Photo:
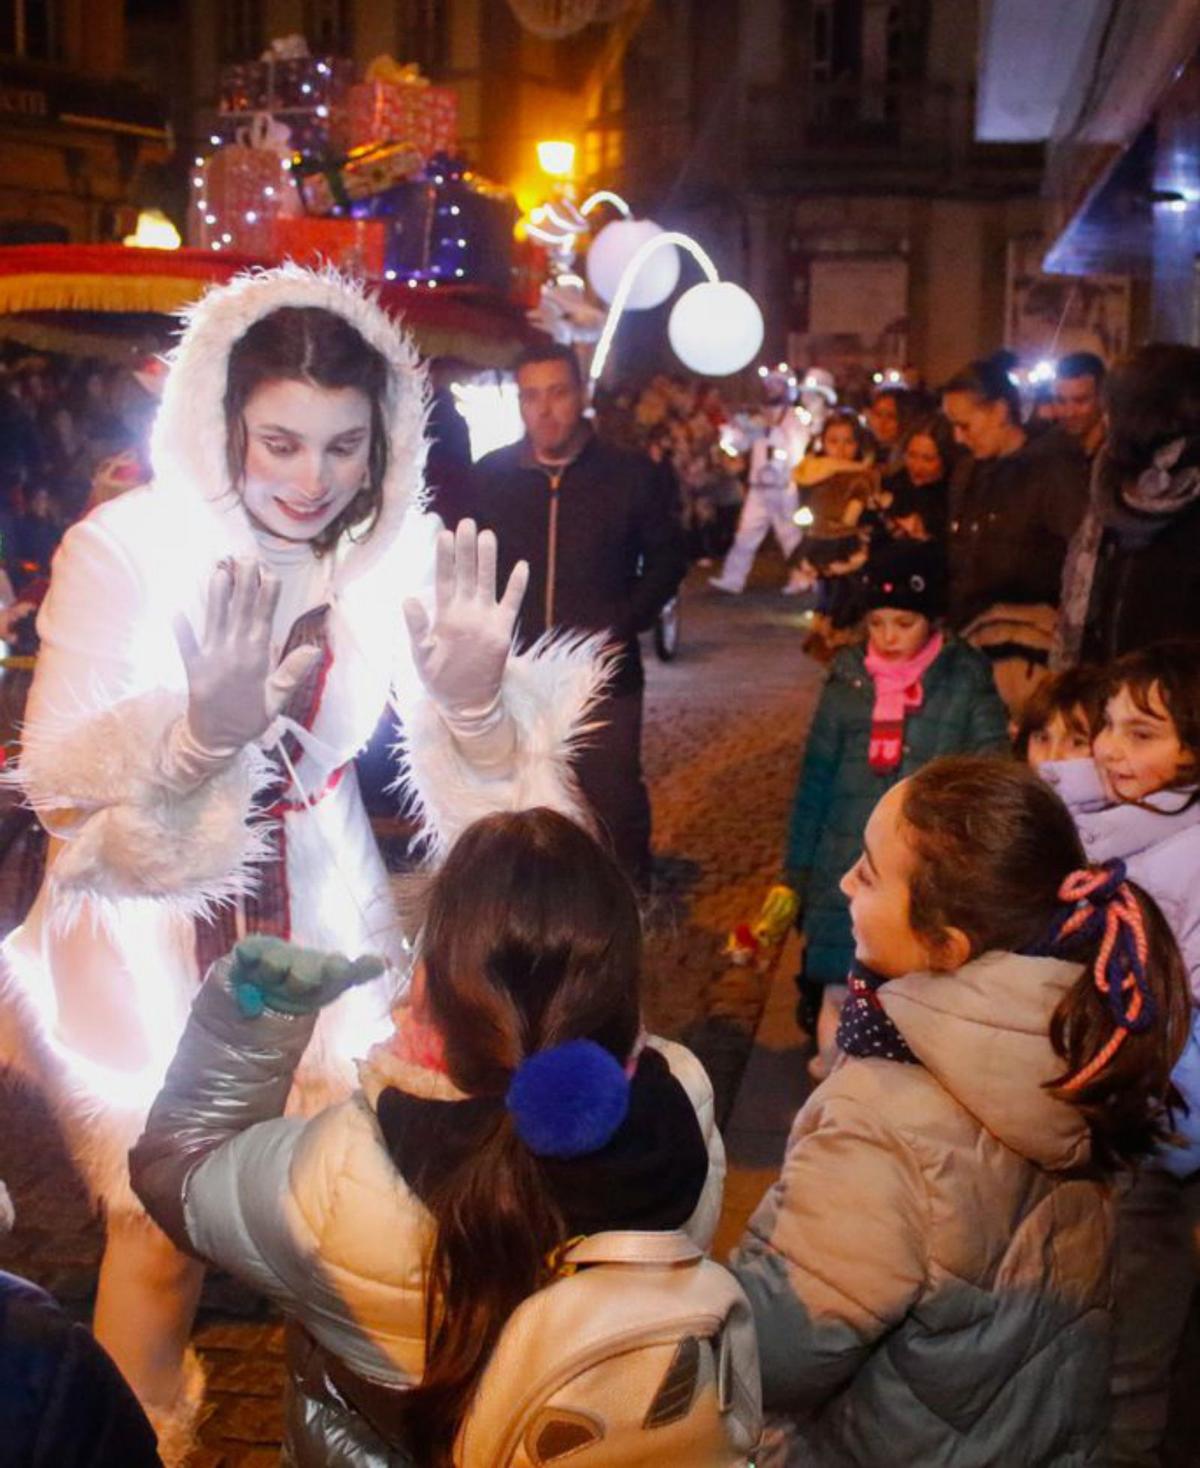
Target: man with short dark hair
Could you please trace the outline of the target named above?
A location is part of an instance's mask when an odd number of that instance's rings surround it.
[[[1057,364],[1054,387],[1055,419],[1062,431],[1079,449],[1090,462],[1104,440],[1105,431],[1103,395],[1102,391],[1106,372],[1105,365],[1099,357],[1089,352],[1078,352],[1063,357]]]
[[[575,768],[582,788],[620,860],[638,885],[648,884],[650,861],[650,807],[641,771],[640,749],[644,677],[637,634],[649,627],[676,590],[686,568],[684,537],[673,495],[650,458],[601,441],[584,418],[585,390],[577,359],[569,347],[549,344],[526,350],[515,364],[520,410],[526,433],[520,442],[492,452],[475,465],[467,510],[480,527],[495,530],[499,544],[499,584],[503,585],[516,561],[527,560],[531,576],[518,623],[518,642],[524,647],[549,630],[607,632],[618,652],[615,676],[595,715],[603,724],[578,753]]]

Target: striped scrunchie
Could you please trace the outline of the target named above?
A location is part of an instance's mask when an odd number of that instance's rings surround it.
[[[1124,861],[1117,860],[1072,872],[1062,883],[1058,896],[1065,906],[1040,952],[1053,953],[1078,941],[1099,943],[1091,973],[1112,1017],[1115,1032],[1087,1065],[1062,1083],[1061,1090],[1078,1091],[1108,1064],[1129,1033],[1142,1033],[1154,1024],[1158,1011],[1147,981],[1148,944],[1142,914],[1127,878]]]

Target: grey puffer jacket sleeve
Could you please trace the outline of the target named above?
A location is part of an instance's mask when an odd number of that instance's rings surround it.
[[[282,1115],[295,1072],[315,1026],[317,1015],[293,1016],[267,1011],[250,1021],[241,1014],[228,984],[228,958],[213,965],[197,996],[163,1086],[150,1111],[143,1134],[129,1155],[132,1188],[151,1216],[179,1248],[202,1257],[212,1257],[189,1232],[186,1215],[187,1190],[193,1174],[215,1151],[249,1128]],[[264,1161],[274,1155],[286,1174],[286,1144],[294,1128],[284,1127]],[[297,1134],[304,1123],[296,1119]]]

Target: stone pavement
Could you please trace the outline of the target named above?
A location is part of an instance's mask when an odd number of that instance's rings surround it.
[[[728,1117],[773,975],[728,967],[719,952],[731,924],[753,915],[776,872],[801,744],[820,684],[820,671],[799,652],[803,624],[797,607],[778,595],[783,567],[764,557],[757,588],[735,601],[708,590],[701,572],[694,573],[684,593],[682,650],[675,664],[660,664],[647,649],[648,684],[645,755],[655,817],[656,879],[648,918],[647,1005],[653,1028],[693,1045],[713,1075],[721,1120]],[[0,1247],[0,1266],[39,1280],[85,1318],[94,1286],[101,1239],[52,1122],[35,1098],[5,1089],[0,1164],[17,1206],[17,1229]],[[282,1365],[278,1319],[226,1280],[216,1279],[207,1288],[196,1340],[209,1375],[209,1398],[197,1468],[263,1468],[277,1461]],[[761,1128],[743,1107],[734,1113],[729,1135],[732,1169],[725,1235],[733,1239],[769,1177],[765,1149],[782,1147],[775,1114],[793,1103],[789,1089]],[[779,1071],[768,1090],[791,1069],[790,1005],[786,955],[773,988]],[[9,923],[27,852],[18,840],[0,871],[0,907]]]

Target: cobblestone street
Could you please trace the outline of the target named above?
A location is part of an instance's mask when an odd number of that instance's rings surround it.
[[[798,609],[778,594],[783,568],[765,559],[758,588],[737,601],[710,591],[697,571],[685,589],[681,649],[677,662],[663,665],[647,648],[646,764],[654,808],[656,875],[649,915],[648,1008],[653,1028],[693,1045],[711,1071],[722,1119],[728,1116],[765,997],[767,980],[753,970],[729,968],[719,954],[732,923],[753,914],[777,868],[801,742],[820,685],[820,670],[800,653],[803,623]],[[0,1247],[0,1265],[43,1283],[83,1319],[89,1314],[101,1241],[51,1120],[35,1099],[6,1088],[0,1143],[0,1174],[8,1183],[17,1209],[16,1230]],[[282,1368],[280,1327],[275,1317],[221,1278],[207,1286],[197,1340],[210,1379],[198,1468],[263,1468],[277,1461]],[[0,890],[11,890],[23,855],[19,840],[9,854]]]

